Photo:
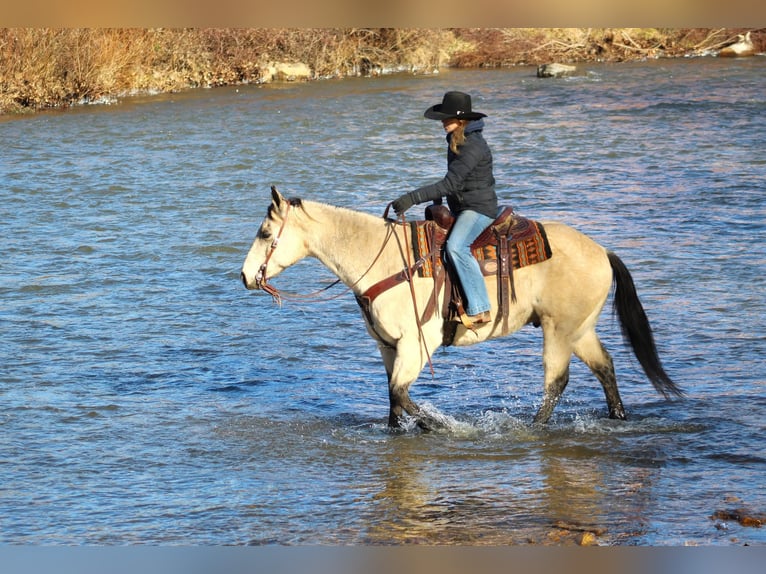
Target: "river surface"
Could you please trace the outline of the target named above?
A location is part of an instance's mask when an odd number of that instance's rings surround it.
[[[366,544],[567,545],[587,540],[603,545],[765,545],[766,531],[736,516],[765,517],[766,505],[766,57],[737,60],[708,58],[581,66],[581,75],[567,79],[537,79],[533,69],[448,71],[429,76],[400,75],[294,84],[231,87],[121,100],[115,104],[0,120],[0,330],[0,543],[67,545],[263,545]],[[617,321],[605,310],[598,330],[613,356],[629,421],[608,421],[602,389],[581,362],[573,361],[570,383],[548,427],[531,424],[542,395],[541,338],[534,327],[483,345],[439,351],[411,391],[413,399],[445,421],[444,430],[389,433],[386,375],[351,293],[332,301],[275,305],[266,294],[244,290],[238,272],[269,202],[270,184],[287,194],[379,214],[400,193],[440,178],[446,169],[442,126],[421,116],[449,88],[472,92],[475,108],[488,114],[485,136],[493,149],[499,196],[529,218],[565,221],[617,252],[631,269],[667,372],[689,396],[669,403],[657,395],[621,342]],[[334,279],[317,261],[305,261],[274,280],[284,290],[309,293]]]

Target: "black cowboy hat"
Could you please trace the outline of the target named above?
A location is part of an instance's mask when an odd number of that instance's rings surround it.
[[[470,95],[462,92],[455,91],[451,91],[445,93],[441,104],[437,104],[429,108],[425,111],[424,116],[429,119],[440,120],[450,119],[454,118],[458,119],[475,120],[486,116],[486,114],[479,112],[471,111],[471,99]]]

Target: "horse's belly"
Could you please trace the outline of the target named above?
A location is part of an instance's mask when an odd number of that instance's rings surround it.
[[[524,291],[517,290],[515,302],[509,301],[508,319],[504,319],[502,315],[498,315],[497,295],[494,286],[488,286],[488,292],[490,299],[493,303],[491,312],[493,317],[491,322],[475,326],[475,330],[465,328],[462,324],[459,324],[453,344],[455,346],[469,346],[487,340],[505,336],[517,331],[534,319],[534,311],[531,305],[530,298],[531,294],[527,285],[523,287]]]
[[[499,321],[477,326],[475,331],[468,329],[459,324],[455,338],[452,344],[454,346],[470,346],[484,341],[509,335],[517,331],[527,323],[525,322],[520,322],[509,323],[509,327],[507,330],[503,329],[503,322],[501,317]]]

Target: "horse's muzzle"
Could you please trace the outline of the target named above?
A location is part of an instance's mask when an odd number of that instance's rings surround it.
[[[240,279],[241,277],[242,282],[246,289],[251,290],[257,287],[257,284],[253,285],[251,285],[248,281],[248,280],[246,275],[243,270],[240,274]]]

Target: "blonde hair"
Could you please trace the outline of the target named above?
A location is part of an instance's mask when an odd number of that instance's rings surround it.
[[[459,154],[459,146],[463,145],[465,141],[465,128],[468,124],[470,120],[458,120],[458,127],[452,132],[450,140],[450,148],[453,153]]]

